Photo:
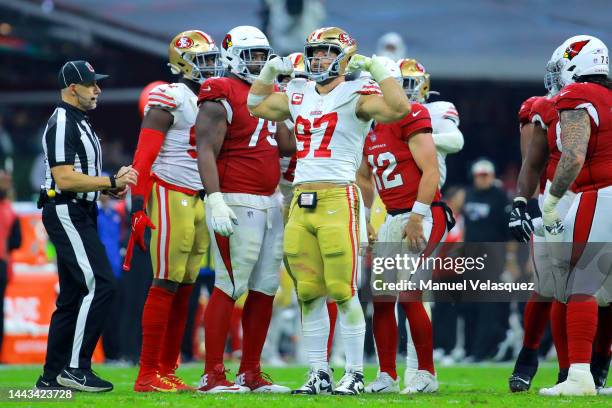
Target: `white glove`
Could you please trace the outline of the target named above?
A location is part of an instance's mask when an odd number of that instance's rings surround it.
[[[549,193],[545,199],[542,208],[542,218],[546,240],[552,242],[561,242],[563,239],[564,228],[563,221],[556,210],[556,206],[560,199],[554,196]]]
[[[533,233],[538,236],[540,237],[544,237],[545,235],[545,229],[543,223],[543,221],[541,217],[537,217],[532,219],[532,221],[534,229]]]
[[[223,236],[230,236],[233,232],[233,223],[237,225],[237,218],[233,211],[224,201],[222,194],[219,191],[211,194],[207,195],[207,204],[210,210],[211,222],[214,231]]]
[[[272,84],[276,79],[278,75],[291,75],[294,69],[291,60],[287,57],[275,57],[266,62],[259,75],[258,80],[266,84]]]
[[[380,61],[379,57],[375,56],[371,58],[358,54],[354,54],[351,58],[348,65],[348,71],[356,71],[360,70],[369,72],[374,80],[379,83],[385,79],[392,76],[391,74],[384,64],[384,63]]]

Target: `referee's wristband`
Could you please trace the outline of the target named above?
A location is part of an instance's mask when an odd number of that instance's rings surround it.
[[[110,185],[110,189],[115,189],[117,188],[116,179],[115,175],[109,175]]]
[[[415,214],[420,214],[418,215],[426,216],[428,213],[430,209],[430,205],[422,203],[418,201],[415,201],[412,207],[412,208],[411,212]]]

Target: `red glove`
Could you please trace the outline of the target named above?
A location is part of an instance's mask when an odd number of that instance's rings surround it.
[[[156,229],[155,225],[151,221],[143,209],[132,214],[131,223],[131,233],[127,248],[123,266],[123,271],[129,271],[131,267],[131,262],[134,244],[135,243],[146,253],[146,248],[144,239],[144,235],[147,227],[152,229]]]

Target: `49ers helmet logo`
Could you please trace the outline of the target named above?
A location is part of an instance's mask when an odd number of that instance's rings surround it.
[[[229,34],[227,34],[223,40],[222,43],[222,47],[227,50],[227,49],[233,45],[231,35]]]
[[[348,34],[344,33],[340,33],[338,38],[340,42],[346,45],[353,45],[354,43],[354,41]]]
[[[183,36],[176,40],[175,45],[176,47],[180,49],[189,48],[194,45],[193,44],[193,40],[191,38],[184,36]]]
[[[590,40],[585,40],[573,43],[566,49],[564,54],[564,58],[571,60],[579,54],[580,52],[584,47]]]

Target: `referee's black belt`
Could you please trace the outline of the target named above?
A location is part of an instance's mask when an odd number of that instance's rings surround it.
[[[431,203],[431,207],[441,207],[444,211],[447,227],[448,232],[453,228],[456,223],[452,211],[444,201],[435,201]],[[394,216],[406,213],[412,211],[412,207],[401,209],[392,209],[387,211],[388,215]]]
[[[57,193],[53,198],[49,197],[47,190],[41,189],[37,205],[38,209],[43,208],[44,204],[50,203],[58,205],[65,204],[76,204],[86,208],[86,209],[90,209],[96,205],[96,201],[92,201],[81,199],[76,198],[76,193]]]

